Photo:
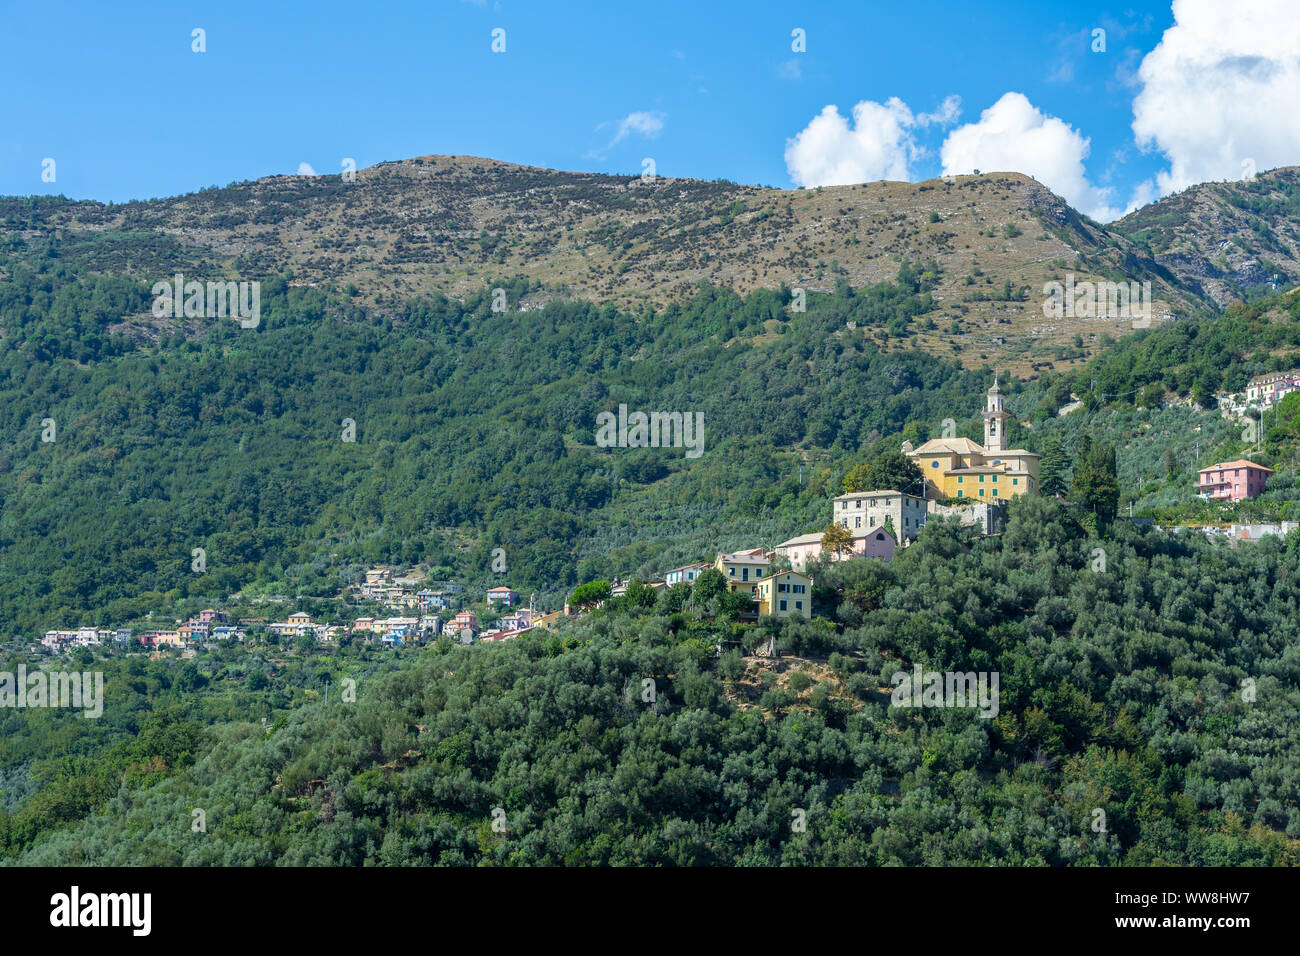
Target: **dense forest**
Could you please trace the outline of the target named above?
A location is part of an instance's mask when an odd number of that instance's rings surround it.
[[[410,301],[394,316],[371,313],[340,292],[294,287],[280,278],[263,283],[261,323],[253,330],[229,320],[154,320],[147,286],[122,278],[79,275],[58,254],[33,267],[16,258],[5,260],[0,307],[0,635],[11,640],[47,627],[118,623],[163,610],[180,614],[232,597],[331,600],[370,563],[417,564],[473,584],[487,582],[493,548],[505,549],[510,583],[553,603],[574,584],[597,577],[655,574],[727,547],[772,543],[821,525],[844,474],[884,447],[934,436],[946,417],[979,439],[979,412],[992,370],[971,371],[917,351],[881,352],[870,336],[908,336],[933,307],[934,263],[903,266],[894,282],[809,296],[800,313],[788,288],[747,295],[703,285],[689,301],[634,315],[568,298],[522,312],[520,298],[538,290],[523,280],[500,280],[465,302],[441,298]],[[1082,371],[1008,384],[1010,406],[1034,427],[1013,426],[1010,440],[1040,452],[1055,438],[1073,455],[1085,431],[1120,445],[1120,472],[1140,510],[1187,506],[1195,466],[1232,447],[1237,431],[1215,414],[1161,407],[1164,395],[1243,384],[1246,375],[1290,362],[1285,347],[1300,341],[1296,297],[1273,296],[1211,321],[1179,323],[1124,338]],[[598,448],[595,417],[619,407],[702,414],[705,454],[693,460],[677,448]],[[1054,417],[1074,394],[1083,398],[1086,414]],[[205,554],[205,572],[192,571],[195,548]]]
[[[241,594],[331,598],[369,562],[423,563],[465,580],[487,580],[493,548],[506,550],[511,585],[555,600],[580,579],[691,560],[715,547],[778,541],[820,519],[844,469],[882,436],[977,411],[988,378],[920,353],[882,354],[863,335],[924,313],[934,272],[905,266],[894,283],[808,298],[806,313],[791,310],[790,290],[756,292],[743,299],[727,290],[704,286],[687,303],[635,316],[582,301],[557,300],[537,311],[517,310],[527,282],[502,282],[509,309],[494,313],[491,287],[464,303],[442,298],[409,302],[396,317],[373,315],[335,295],[274,280],[262,286],[260,325],[250,330],[233,321],[152,321],[147,288],[114,278],[79,279],[55,260],[38,272],[11,261],[12,281],[0,286],[0,638],[76,622],[100,625]],[[604,449],[595,445],[596,416],[619,407],[703,414],[704,455],[690,460],[680,448]],[[205,573],[192,571],[194,548],[205,552]],[[812,467],[801,469],[798,449],[810,450]]]
[[[461,647],[442,641],[386,672],[358,658],[236,665],[228,649],[192,661],[114,662],[115,677],[131,689],[133,737],[62,712],[5,719],[1,767],[6,783],[0,839],[10,861],[26,864],[738,864],[1271,865],[1300,863],[1300,767],[1296,735],[1300,546],[1278,538],[1235,550],[1197,535],[1172,536],[1116,524],[1106,538],[1093,538],[1053,499],[1013,501],[1005,534],[981,539],[950,521],[936,520],[890,564],[865,559],[836,566],[818,583],[819,620],[737,628],[708,596],[692,594],[673,612],[652,602],[612,602],[551,635],[527,636],[497,646]],[[1001,676],[999,713],[991,720],[965,709],[890,707],[891,675],[917,664],[942,671],[997,671]],[[354,704],[324,690],[322,679],[360,676]],[[791,658],[741,658],[770,636]],[[719,657],[709,647],[732,641]]]
[[[1300,861],[1300,767],[1296,761],[1298,546],[1295,536],[1240,547],[1094,520],[1083,494],[1104,459],[1109,507],[1186,514],[1197,463],[1243,450],[1240,426],[1201,406],[1256,372],[1293,365],[1298,297],[1276,295],[1203,319],[1140,332],[1113,345],[1082,370],[1003,384],[1014,416],[1007,440],[1038,452],[1073,505],[1042,498],[1013,501],[1005,534],[988,538],[938,519],[888,565],[868,559],[818,569],[812,622],[743,625],[735,602],[697,586],[656,593],[638,585],[580,618],[499,645],[413,649],[213,646],[191,660],[76,651],[68,665],[104,670],[109,706],[98,721],[73,712],[0,709],[0,857],[14,863],[178,864],[549,863],[727,864],[1288,864]],[[494,547],[508,555],[510,584],[556,605],[583,583],[662,571],[730,547],[765,545],[827,525],[830,499],[883,452],[939,434],[944,418],[975,439],[991,373],[910,350],[883,352],[872,338],[905,340],[933,313],[934,263],[903,264],[893,282],[808,295],[804,312],[789,288],[747,294],[702,284],[686,302],[633,313],[557,295],[539,309],[519,305],[542,290],[522,279],[490,280],[470,299],[422,298],[381,315],[339,290],[265,281],[257,329],[230,321],[152,320],[148,285],[78,272],[55,253],[36,265],[10,257],[0,270],[0,561],[0,671],[30,658],[18,648],[45,627],[115,623],[271,599],[319,610],[372,563],[418,564],[471,585],[487,582]],[[890,707],[891,676],[915,667],[1000,674],[999,713]],[[618,408],[703,414],[704,456],[692,460],[679,448],[598,448],[596,415]],[[1300,400],[1270,415],[1261,460],[1282,462],[1300,446]],[[1241,517],[1300,517],[1300,491],[1286,472]],[[770,638],[785,657],[752,656]]]

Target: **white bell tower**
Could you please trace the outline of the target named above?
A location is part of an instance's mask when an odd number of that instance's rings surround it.
[[[986,409],[983,415],[984,421],[984,444],[986,453],[993,454],[1006,450],[1005,438],[1006,424],[1010,417],[1005,410],[1003,397],[995,375],[995,382],[988,392]]]

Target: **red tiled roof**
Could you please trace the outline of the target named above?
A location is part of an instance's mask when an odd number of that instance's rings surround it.
[[[1211,471],[1230,470],[1241,468],[1252,468],[1261,470],[1269,473],[1273,473],[1273,469],[1267,467],[1254,462],[1242,459],[1229,462],[1220,463],[1199,469],[1200,473]]]

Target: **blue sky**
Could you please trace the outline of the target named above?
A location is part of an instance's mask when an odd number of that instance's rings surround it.
[[[416,3],[126,3],[4,3],[0,74],[6,92],[0,136],[0,194],[49,194],[117,201],[172,195],[310,166],[318,173],[338,173],[344,156],[364,165],[431,153],[470,154],[559,169],[638,173],[649,156],[660,174],[783,186],[885,178],[925,179],[943,173],[1020,167],[1099,219],[1196,181],[1300,162],[1293,93],[1299,32],[1284,0],[1247,2],[1255,13],[1222,22],[1217,0],[1092,4],[1087,2],[913,3],[510,3],[427,0]],[[1133,130],[1137,103],[1146,104],[1141,143]],[[206,53],[192,52],[192,29],[205,30]],[[505,29],[505,53],[491,51],[495,28]],[[42,181],[44,159],[54,159],[55,182]],[[806,51],[792,50],[794,29],[805,31]],[[1096,29],[1105,30],[1105,52],[1094,51]]]

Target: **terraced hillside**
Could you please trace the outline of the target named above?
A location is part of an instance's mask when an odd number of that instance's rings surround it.
[[[1156,323],[1201,314],[1216,302],[1198,283],[1149,254],[1147,247],[1086,219],[1035,180],[1017,173],[997,173],[915,183],[883,182],[808,190],[787,190],[663,177],[649,179],[556,171],[465,157],[429,156],[362,169],[351,183],[338,176],[279,176],[173,198],[117,205],[44,198],[0,200],[0,245],[23,258],[58,256],[83,271],[136,276],[150,283],[178,272],[202,278],[284,276],[293,284],[334,287],[369,305],[393,309],[417,294],[439,292],[461,298],[506,277],[525,276],[545,287],[521,306],[536,308],[556,289],[629,308],[660,307],[686,298],[701,281],[747,291],[764,286],[829,290],[842,281],[856,287],[891,279],[904,262],[936,264],[941,277],[932,295],[940,307],[907,339],[876,343],[887,349],[916,346],[975,368],[990,362],[1023,375],[1080,363],[1105,341],[1130,331],[1129,320],[1045,317],[1043,286],[1053,280],[1151,281]],[[123,318],[140,331],[155,321],[147,314]]]

